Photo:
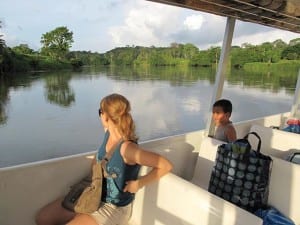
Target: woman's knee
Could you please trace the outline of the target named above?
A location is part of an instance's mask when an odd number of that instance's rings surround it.
[[[37,225],[53,225],[57,224],[57,217],[60,215],[54,212],[56,211],[50,210],[52,209],[48,207],[50,206],[47,206],[43,208],[36,214],[35,221]]]
[[[44,209],[42,209],[36,214],[35,219],[35,223],[38,225],[51,225],[51,221],[49,221],[49,218],[47,216],[47,211],[46,213]]]
[[[72,219],[75,215],[75,213],[69,211],[61,207],[61,200],[57,200],[49,204],[44,207],[36,214],[35,221],[37,225],[51,225],[62,224],[66,223]]]
[[[78,214],[78,215],[68,223],[65,225],[98,225],[98,223],[90,216],[86,214]]]

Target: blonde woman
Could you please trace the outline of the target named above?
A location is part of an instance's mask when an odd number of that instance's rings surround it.
[[[37,225],[58,225],[62,224],[73,225],[118,225],[127,224],[130,218],[132,211],[132,205],[135,193],[146,185],[157,180],[172,170],[172,164],[165,158],[155,153],[140,148],[137,142],[137,137],[135,133],[135,125],[130,112],[131,109],[129,101],[123,96],[119,94],[112,94],[103,98],[100,103],[99,116],[102,124],[105,130],[105,134],[103,142],[99,149],[96,159],[101,160],[107,152],[112,151],[112,156],[106,166],[107,172],[110,176],[103,179],[103,188],[101,202],[99,209],[91,214],[76,214],[63,208],[61,204],[62,199],[57,200],[41,209],[36,218]],[[152,170],[144,176],[138,177],[139,170],[141,165],[152,167]]]

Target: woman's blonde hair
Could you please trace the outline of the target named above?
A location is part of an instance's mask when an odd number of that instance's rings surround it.
[[[131,107],[129,101],[123,96],[119,94],[114,93],[103,98],[100,103],[100,107],[103,112],[105,112],[112,121],[116,126],[121,135],[124,140],[130,140],[136,142],[138,138],[137,137],[135,133],[135,124],[130,113]]]

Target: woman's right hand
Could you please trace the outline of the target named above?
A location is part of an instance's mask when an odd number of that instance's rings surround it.
[[[125,186],[123,190],[125,192],[135,193],[140,189],[139,185],[139,181],[137,180],[129,180],[131,181],[127,181]]]

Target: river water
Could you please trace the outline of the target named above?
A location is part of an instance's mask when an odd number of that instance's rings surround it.
[[[7,78],[1,78],[0,82],[0,167],[8,166],[96,150],[100,144],[104,133],[98,117],[99,103],[102,97],[115,92],[125,95],[130,101],[132,105],[132,114],[136,123],[138,135],[141,141],[203,129],[210,114],[210,108],[215,75],[215,71],[206,68],[147,68],[143,69],[125,68],[85,68],[81,71],[73,72],[68,71],[47,73],[24,74]],[[290,74],[246,73],[241,70],[228,72],[222,96],[231,100],[233,104],[232,122],[235,122],[287,111],[291,108],[296,81],[297,72],[293,70]]]

